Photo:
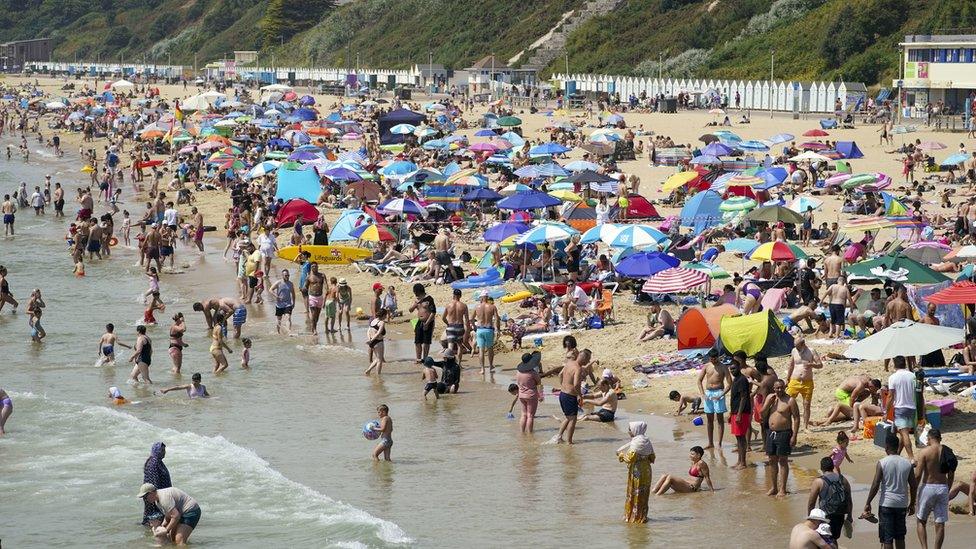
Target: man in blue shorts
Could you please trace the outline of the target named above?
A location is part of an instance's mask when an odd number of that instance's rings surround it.
[[[731,374],[728,367],[720,361],[718,350],[713,348],[708,353],[709,361],[698,375],[698,385],[704,406],[707,422],[708,448],[715,448],[713,436],[714,424],[717,416],[719,431],[718,444],[721,448],[725,432],[724,415],[727,410],[726,400],[724,394],[726,383],[731,384]]]

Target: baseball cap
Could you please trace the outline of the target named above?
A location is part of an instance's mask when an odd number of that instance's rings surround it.
[[[380,290],[381,290],[385,287],[379,282],[375,282],[372,286],[373,291]]]
[[[157,491],[157,487],[151,483],[144,483],[141,487],[137,496],[137,498],[143,498],[149,493]]]

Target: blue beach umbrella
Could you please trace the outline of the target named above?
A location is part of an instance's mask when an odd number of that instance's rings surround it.
[[[660,252],[655,251],[653,252],[638,252],[630,255],[621,260],[615,267],[616,272],[623,276],[631,278],[648,278],[665,269],[680,266],[680,260],[673,256]]]
[[[525,223],[510,221],[497,223],[486,230],[483,236],[484,240],[488,242],[500,242],[514,235],[518,235],[526,232],[530,230],[531,226]]]
[[[417,165],[412,162],[406,161],[395,161],[380,169],[380,174],[390,177],[404,176],[418,170]]]
[[[466,201],[474,201],[483,200],[496,201],[502,199],[503,195],[491,189],[484,187],[476,187],[462,196],[461,200]]]
[[[620,248],[629,248],[631,247],[640,248],[659,245],[668,241],[667,235],[657,229],[647,225],[630,225],[618,231],[608,243],[611,247]]]
[[[552,155],[565,153],[571,151],[572,149],[555,142],[551,142],[539,145],[530,148],[529,155]]]
[[[533,209],[544,208],[561,204],[561,200],[539,191],[524,191],[505,198],[499,201],[496,206],[500,209],[517,210],[529,210]]]

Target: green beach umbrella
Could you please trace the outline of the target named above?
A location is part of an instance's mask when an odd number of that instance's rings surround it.
[[[848,274],[869,278],[890,278],[894,281],[915,284],[932,284],[950,280],[943,274],[935,271],[928,267],[909,258],[894,253],[890,253],[881,257],[857,263],[846,268]],[[888,276],[888,273],[900,273],[897,277]]]
[[[522,120],[517,117],[511,116],[506,116],[498,119],[497,122],[498,125],[504,127],[513,127],[522,125]]]

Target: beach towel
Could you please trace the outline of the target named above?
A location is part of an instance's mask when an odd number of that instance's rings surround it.
[[[764,293],[761,304],[763,310],[771,310],[775,312],[779,311],[785,303],[787,294],[789,290],[788,288],[771,288]]]
[[[677,357],[667,361],[643,365],[638,364],[633,367],[634,371],[645,374],[649,376],[656,376],[671,375],[676,373],[697,370],[703,367],[703,361],[699,358],[695,358]]]

